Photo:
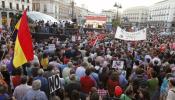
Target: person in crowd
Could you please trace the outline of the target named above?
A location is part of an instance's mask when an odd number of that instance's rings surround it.
[[[46,72],[49,62],[49,57],[47,53],[44,53],[42,56],[40,63],[41,61],[41,65]]]
[[[28,91],[26,95],[22,97],[24,98],[21,100],[48,100],[47,96],[46,95],[43,91],[40,90],[41,86],[41,81],[39,80],[34,80],[32,84],[32,89]]]
[[[149,79],[147,80],[148,84],[148,89],[151,100],[155,100],[155,99],[159,98],[158,92],[159,88],[159,81],[156,75],[157,75],[155,71],[152,71],[151,74],[151,79]]]
[[[97,87],[99,82],[98,74],[94,71],[96,71],[94,67],[89,68],[91,69],[91,74],[90,75],[91,79],[95,82],[95,86]]]
[[[68,95],[70,98],[73,91],[74,90],[80,91],[81,90],[81,86],[79,82],[75,80],[77,79],[76,78],[75,74],[72,74],[70,77],[70,83],[69,83],[65,86],[65,90],[68,94]]]
[[[113,97],[114,95],[115,88],[116,86],[120,86],[119,81],[119,74],[118,73],[114,71],[114,73],[113,71],[110,77],[107,82],[107,88],[110,96]]]
[[[47,69],[48,70],[44,72],[43,76],[48,79],[50,77],[54,74],[53,70],[53,66],[49,64]]]
[[[68,62],[67,67],[63,69],[62,74],[62,76],[65,80],[66,77],[70,75],[70,71],[73,67],[73,63],[72,62]]]
[[[13,95],[16,100],[23,100],[23,98],[30,89],[32,89],[32,87],[28,85],[27,84],[27,80],[28,82],[27,76],[22,76],[21,79],[21,84],[14,89]]]
[[[144,70],[141,68],[137,68],[135,71],[135,76],[134,76],[132,81],[131,79],[132,86],[133,84],[133,89],[134,93],[136,93],[135,97],[136,95],[135,99],[136,98],[138,97],[138,93],[137,89],[142,88],[147,88],[148,84],[147,83],[147,79],[145,77]]]
[[[6,88],[4,86],[0,84],[0,100],[9,100],[10,98],[10,97],[7,93]]]
[[[123,94],[122,95],[121,93],[120,100],[133,100],[131,99],[135,100],[133,97],[134,93],[132,85],[129,85]]]
[[[52,65],[54,70],[60,70],[59,65],[63,64],[62,63],[57,56],[54,56],[54,57],[50,59],[49,64],[50,65]]]
[[[79,80],[75,73],[75,70],[73,69],[70,70],[70,75],[69,76],[65,78],[65,85],[66,85],[70,83],[71,83],[71,77],[72,75],[75,76],[75,81],[79,82]]]
[[[102,70],[102,73],[99,73],[98,77],[99,75],[99,81],[102,82],[102,83],[105,89],[107,86],[107,81],[109,78],[109,68],[108,67],[104,67]]]
[[[44,70],[40,68],[38,71],[38,76],[33,78],[33,80],[40,80],[41,82],[41,88],[40,86],[41,91],[43,91],[47,94],[48,94],[47,90],[48,92],[48,80],[43,76],[44,72]]]
[[[81,92],[85,94],[86,95],[88,95],[91,89],[91,88],[95,86],[95,82],[92,80],[90,76],[91,72],[90,68],[87,68],[85,72],[86,75],[80,78],[81,90]]]
[[[85,62],[83,62],[81,66],[77,68],[75,74],[77,75],[78,79],[79,79],[84,76],[85,76],[85,72],[87,67],[88,67],[88,64]]]
[[[99,95],[99,97],[100,95],[102,99],[105,98],[108,94],[108,90],[105,90],[103,85],[105,85],[101,82],[99,82],[97,92]]]
[[[171,73],[167,73],[167,75],[165,76],[161,85],[160,92],[160,100],[166,100],[166,98],[168,94],[168,86],[169,80],[168,79],[173,76],[172,75]]]
[[[139,100],[158,100],[158,98],[150,99],[149,93],[148,90],[141,88],[139,90]]]
[[[94,92],[90,93],[89,97],[86,98],[86,100],[102,100],[102,99],[97,92]]]
[[[128,83],[128,81],[125,76],[122,72],[121,70],[117,71],[119,72],[119,82],[122,88],[126,88],[126,87]]]
[[[11,81],[10,78],[10,74],[7,69],[7,66],[6,65],[2,65],[0,69],[2,75],[4,80],[7,84],[10,90],[11,86],[11,83],[10,85]]]
[[[14,69],[12,73],[14,73],[14,75],[12,77],[12,83],[14,88],[15,88],[19,85],[21,84],[21,80],[22,70],[21,68],[16,68],[18,69]]]
[[[166,100],[173,100],[175,97],[175,78],[170,78],[169,81],[169,87],[168,94]]]
[[[120,86],[116,86],[115,89],[114,94],[116,98],[120,98],[121,94],[122,96],[123,91],[121,87]]]
[[[73,90],[71,94],[70,100],[81,100],[79,91],[75,90]]]

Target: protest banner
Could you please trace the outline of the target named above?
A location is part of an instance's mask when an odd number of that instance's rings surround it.
[[[128,41],[135,41],[146,40],[146,29],[141,30],[136,32],[127,32],[124,30],[123,30],[119,27],[118,26],[115,36],[115,38]]]
[[[114,60],[112,66],[112,68],[119,69],[121,69],[121,71],[124,67],[124,61],[118,61]]]
[[[48,78],[49,86],[49,90],[50,94],[59,89],[60,87],[60,85],[59,74],[55,75],[54,75]]]

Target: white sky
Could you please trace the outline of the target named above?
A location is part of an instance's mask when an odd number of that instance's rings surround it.
[[[102,9],[108,10],[106,9],[111,9],[115,8],[112,6],[116,3],[114,2],[117,2],[121,4],[123,8],[121,9],[123,10],[130,7],[139,6],[149,6],[157,2],[161,1],[163,0],[74,0],[76,3],[76,5],[81,6],[83,3],[87,9],[88,8],[91,12],[92,11],[96,13],[100,13]]]

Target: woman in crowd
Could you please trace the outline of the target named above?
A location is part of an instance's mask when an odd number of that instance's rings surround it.
[[[115,88],[116,86],[120,86],[119,81],[119,76],[118,72],[112,72],[111,76],[110,77],[107,82],[107,88],[110,96],[113,97],[114,95]]]

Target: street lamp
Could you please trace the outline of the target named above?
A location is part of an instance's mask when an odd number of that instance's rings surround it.
[[[117,21],[118,19],[118,9],[121,9],[122,8],[121,4],[115,3],[114,6],[115,7],[117,8]]]
[[[74,0],[71,1],[72,14],[72,21],[74,18],[74,7],[75,3],[74,5]]]

